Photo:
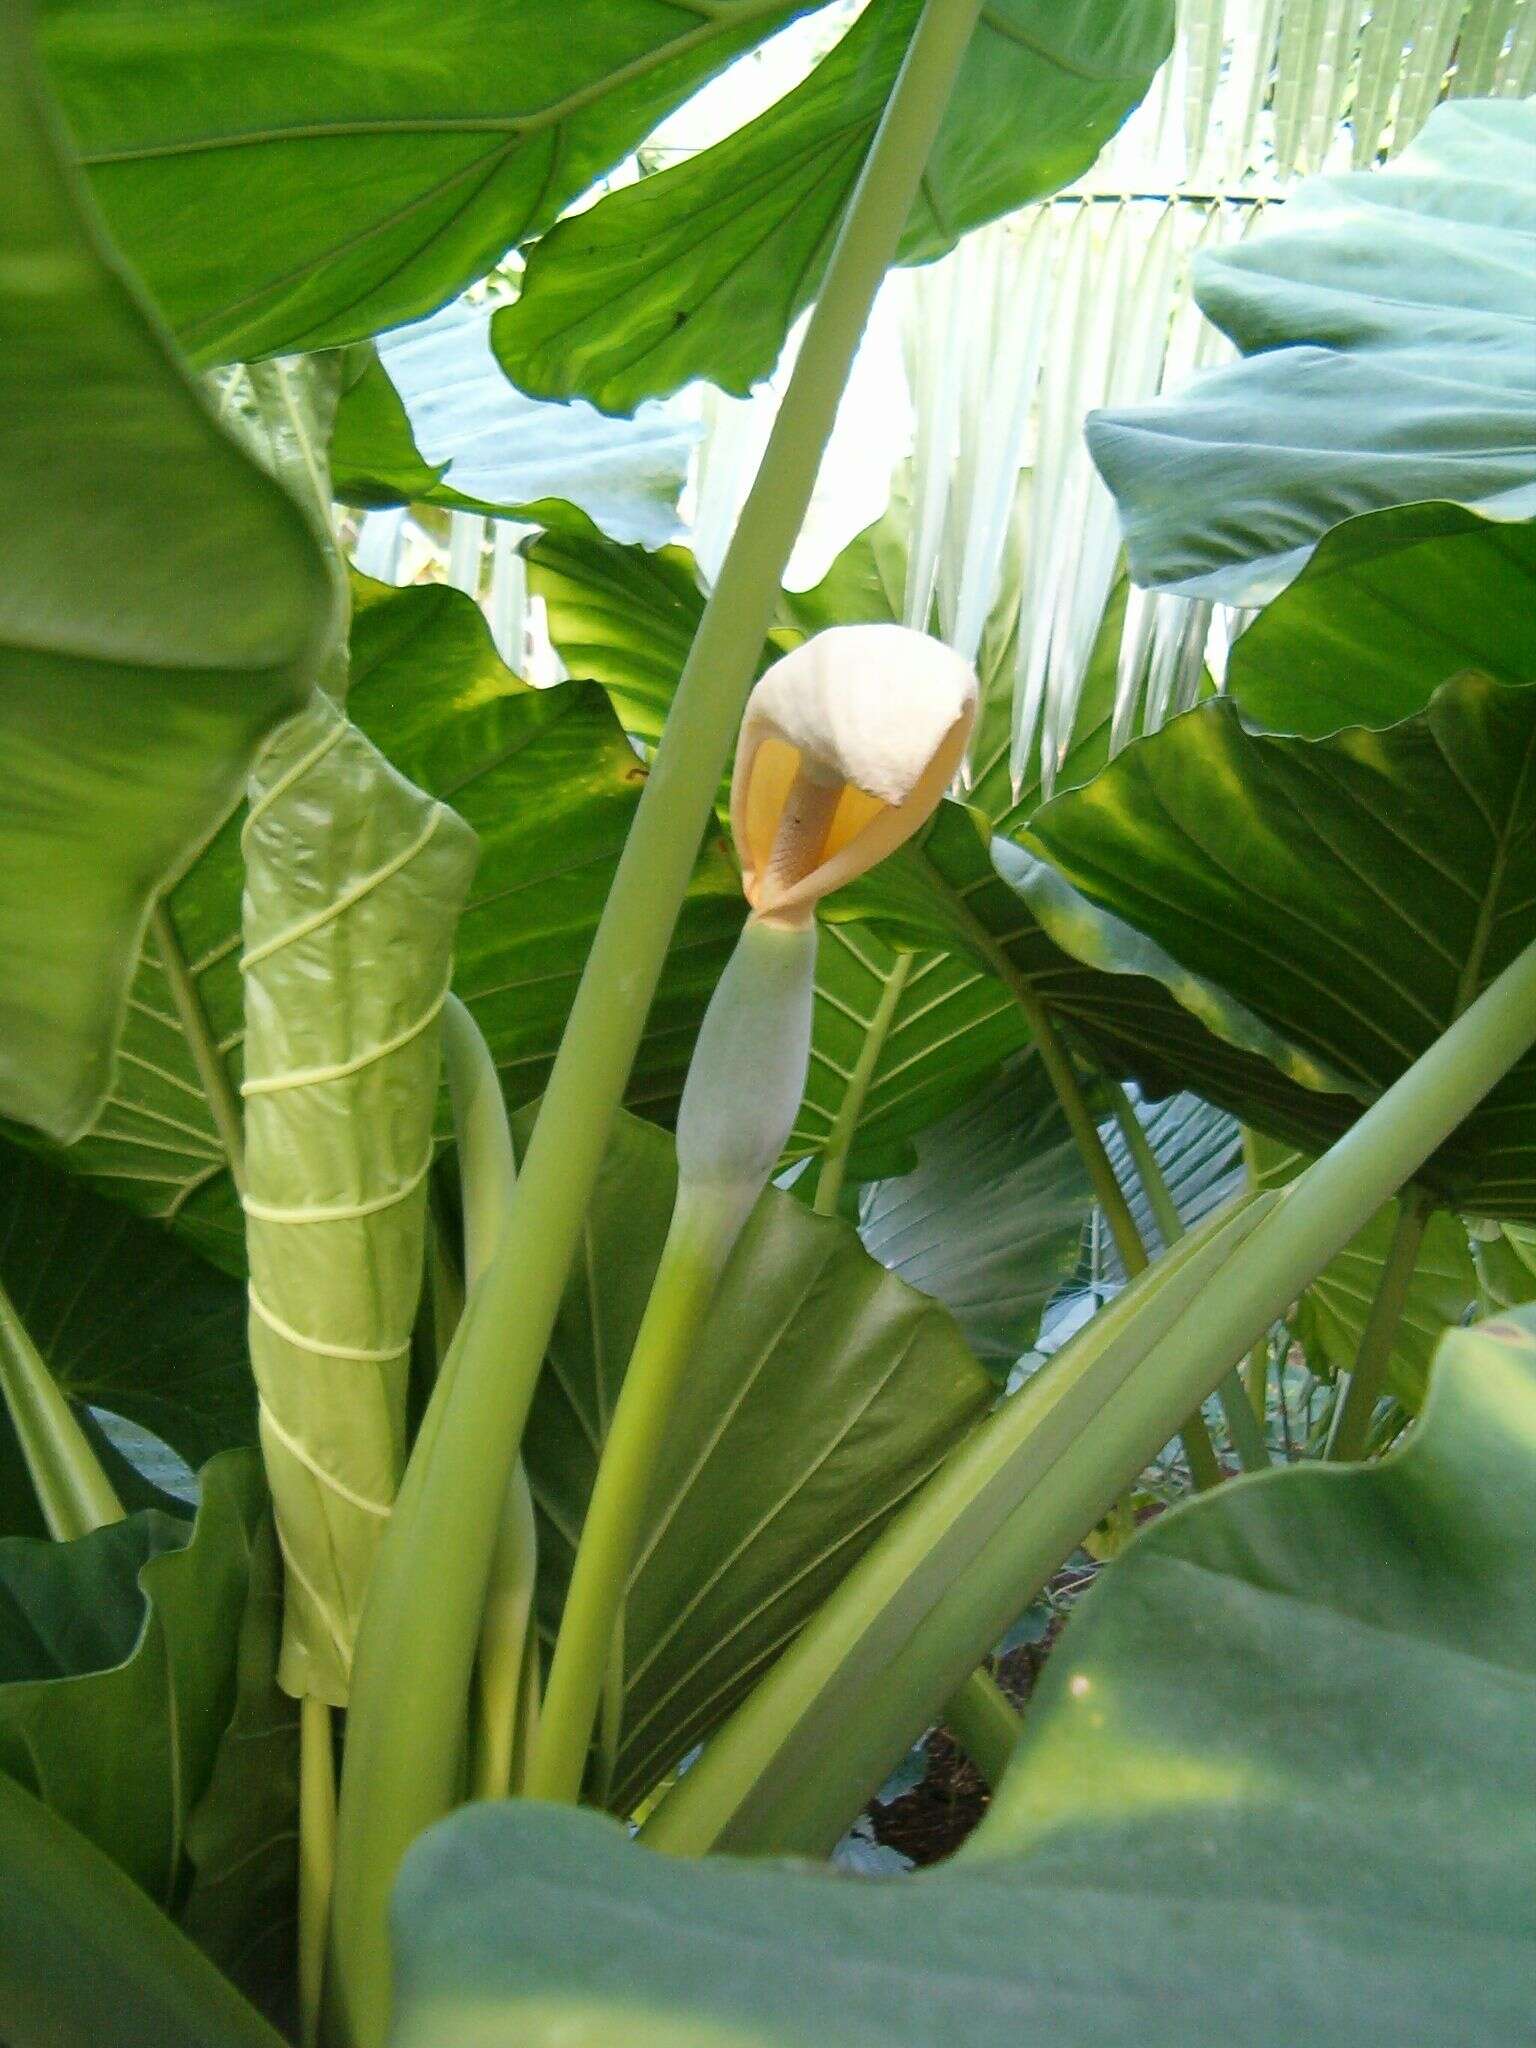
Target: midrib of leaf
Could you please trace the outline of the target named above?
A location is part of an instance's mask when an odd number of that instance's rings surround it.
[[[901,1059],[883,1067],[878,1059],[869,1082],[860,1126],[866,1127],[886,1119],[896,1107],[927,1084],[938,1055],[1011,1008],[1011,1000],[999,990],[997,1007],[983,1016],[964,1020],[954,1029],[926,1033],[919,1044]],[[905,990],[887,1029],[887,1046],[894,1047],[920,1022],[991,979],[956,953],[925,950],[916,952]],[[853,935],[862,928],[857,924],[823,923],[821,944],[838,946],[872,982],[875,994],[868,1013],[852,1007],[818,976],[816,1005],[835,1011],[866,1034],[872,1026],[888,975],[887,968],[860,948]],[[800,1107],[792,1149],[795,1157],[818,1156],[829,1139],[835,1115],[809,1094]],[[813,1036],[812,1063],[834,1076],[841,1095],[854,1078]],[[923,980],[941,967],[962,971],[964,976],[924,1002],[918,995]],[[914,1066],[922,1070],[914,1086],[893,1093],[891,1082]],[[807,1117],[826,1127],[826,1134],[810,1141],[805,1128]]]
[[[736,6],[704,4],[704,0],[669,0],[699,18],[699,25],[559,99],[522,116],[435,116],[379,117],[333,122],[296,123],[220,136],[205,136],[81,153],[76,159],[84,168],[212,153],[224,150],[311,140],[354,139],[385,135],[492,134],[506,137],[508,146],[556,126],[617,90],[648,76],[651,72],[746,23],[786,10],[784,0],[740,0]]]

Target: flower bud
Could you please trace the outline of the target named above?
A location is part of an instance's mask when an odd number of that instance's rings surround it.
[[[930,817],[961,762],[975,715],[979,686],[972,666],[939,641],[902,626],[876,624],[829,628],[774,664],[756,684],[748,703],[737,753],[731,798],[731,821],[748,900],[759,916],[777,923],[806,923],[820,898],[862,874],[909,838]]]

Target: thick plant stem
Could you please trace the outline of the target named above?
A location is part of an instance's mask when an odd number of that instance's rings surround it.
[[[649,1502],[652,1474],[721,1273],[742,1228],[783,1151],[803,1094],[811,1040],[817,936],[814,922],[753,917],[747,923],[700,1026],[678,1112],[676,1135],[678,1185],[672,1217],[588,1502],[555,1646],[549,1688],[528,1780],[532,1795],[571,1802],[580,1796],[594,1720],[601,1704],[600,1768],[594,1797],[603,1802],[616,1766],[623,1710],[624,1604]]]
[[[386,2032],[390,1995],[386,1905],[400,1859],[412,1839],[453,1804],[457,1745],[483,1596],[506,1486],[615,1109],[619,1103],[797,533],[872,300],[896,247],[980,10],[980,0],[928,0],[845,215],[769,445],[692,645],[570,1016],[498,1255],[467,1309],[454,1349],[457,1368],[422,1456],[413,1455],[374,1574],[357,1650],[341,1806],[329,2038],[347,2048],[378,2048]],[[429,1669],[431,1685],[401,1685],[401,1670]]]
[[[1159,1233],[1165,1246],[1171,1245],[1184,1235],[1184,1224],[1145,1130],[1122,1085],[1109,1081],[1108,1085],[1114,1117],[1146,1195]]]
[[[245,1191],[244,1122],[239,1097],[217,1043],[166,903],[162,900],[154,904],[148,927],[187,1043],[237,1192]]]
[[[996,1789],[1023,1729],[1023,1721],[988,1670],[979,1666],[951,1697],[944,1710],[944,1722],[990,1789]]]
[[[1181,1423],[1178,1433],[1196,1492],[1208,1491],[1220,1484],[1224,1476],[1203,1412],[1197,1408]]]
[[[524,1666],[530,1652],[537,1571],[537,1538],[533,1502],[522,1458],[514,1460],[489,1572],[475,1670],[475,1701],[469,1779],[472,1798],[497,1799],[510,1794],[521,1720],[528,1706],[529,1675]],[[492,1260],[511,1204],[517,1178],[514,1150],[494,1058],[470,1012],[457,997],[450,997],[444,1012],[444,1058],[454,1116],[462,1197],[466,1292],[478,1285]]]
[[[843,1188],[848,1158],[862,1115],[872,1079],[912,967],[914,956],[905,952],[897,958],[867,1030],[822,1157],[813,1208],[816,1214],[835,1216]]]
[[[336,1795],[331,1709],[326,1702],[311,1696],[300,1701],[300,1784],[298,1874],[298,1966],[301,2048],[313,2048],[319,2037],[320,2014],[335,1861]]]
[[[530,1651],[537,1572],[537,1538],[532,1498],[522,1458],[515,1462],[489,1578],[475,1672],[475,1709],[470,1771],[470,1793],[476,1799],[502,1799],[510,1794],[527,1681],[524,1665]]]
[[[1344,1396],[1336,1411],[1326,1450],[1328,1459],[1351,1461],[1363,1457],[1376,1407],[1386,1385],[1391,1355],[1432,1205],[1426,1196],[1415,1190],[1403,1195],[1392,1238],[1360,1341]]]
[[[1230,1220],[1211,1218],[1091,1322],[1047,1367],[981,1425],[868,1550],[659,1807],[644,1832],[653,1845],[693,1855],[711,1849],[822,1853],[1028,1598],[1166,1439],[1178,1414],[1203,1397],[1536,1042],[1536,943],[1531,944],[1328,1152],[1281,1194],[1248,1195]]]
[[[1108,1224],[1127,1276],[1133,1278],[1149,1266],[1147,1249],[1084,1096],[1071,1056],[1062,1042],[1048,1010],[1033,987],[981,925],[967,912],[973,939],[1012,994],[1029,1023],[1036,1048],[1044,1064],[1089,1177],[1091,1187]],[[1223,1474],[1202,1413],[1195,1411],[1178,1430],[1195,1489],[1205,1491],[1220,1483]],[[1139,1167],[1144,1159],[1152,1177],[1144,1180],[1150,1196],[1154,1181],[1172,1208],[1172,1204],[1143,1133],[1139,1152],[1126,1135]],[[1129,1123],[1141,1131],[1123,1091],[1117,1092]]]
[[[1253,1411],[1261,1430],[1266,1423],[1269,1363],[1269,1333],[1265,1332],[1251,1348],[1242,1370],[1243,1382]],[[1262,1185],[1254,1133],[1246,1125],[1241,1127],[1241,1148],[1247,1186],[1252,1190]]]
[[[571,1802],[578,1800],[614,1635],[650,1497],[650,1483],[657,1451],[721,1272],[737,1235],[734,1216],[721,1220],[712,1192],[683,1185],[611,1423],[583,1526],[546,1689],[539,1736],[526,1786],[530,1797]]]
[[[1267,1332],[1251,1349],[1242,1371],[1243,1385],[1256,1420],[1262,1428],[1267,1415],[1267,1392],[1269,1365],[1269,1340]]]
[[[1140,1179],[1165,1248],[1185,1236],[1186,1227],[1145,1130],[1122,1086],[1111,1082],[1114,1115]],[[1235,1450],[1245,1471],[1264,1469],[1270,1462],[1261,1427],[1256,1428],[1246,1392],[1235,1371],[1220,1382],[1217,1393]],[[1196,1488],[1203,1492],[1220,1483],[1224,1476],[1202,1411],[1195,1411],[1179,1432]]]
[[[1238,1370],[1234,1368],[1219,1383],[1216,1392],[1232,1443],[1244,1471],[1249,1472],[1267,1469],[1272,1463],[1262,1423],[1256,1413],[1248,1390]]]
[[[977,922],[973,920],[977,943],[984,942],[993,969],[1009,989],[1030,1026],[1033,1039],[1088,1174],[1093,1194],[1104,1214],[1127,1275],[1133,1277],[1148,1266],[1148,1255],[1124,1192],[1116,1176],[1086,1100],[1072,1060],[1044,1003],[1028,980]]]
[[[56,1379],[38,1351],[5,1290],[0,1285],[0,1387],[48,1532],[55,1541],[70,1541],[125,1518],[121,1503]]]

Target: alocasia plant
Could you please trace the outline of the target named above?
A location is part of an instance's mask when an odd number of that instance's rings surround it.
[[[1115,649],[1101,648],[1049,801],[1008,781],[995,645],[972,661],[894,617],[900,505],[810,594],[779,588],[870,304],[886,270],[1079,173],[1145,90],[1172,30],[1167,1],[871,0],[786,99],[692,162],[573,205],[699,83],[808,9],[766,0],[600,0],[581,11],[177,0],[151,17],[88,0],[0,20],[0,465],[16,499],[0,593],[0,1397],[1,2033],[9,2047],[463,2043],[991,2041],[1048,2018],[1089,2047],[1142,2038],[1519,2039],[1529,1865],[1521,1831],[1528,1328],[1508,1318],[1433,1344],[1482,1283],[1465,1238],[1536,1223],[1527,1097],[1536,1019],[1527,450],[1504,431],[1528,411],[1516,273],[1530,239],[1520,104],[1438,114],[1400,168],[1323,187],[1212,274],[1247,360],[1154,414],[1162,428],[1266,412],[1169,493],[1128,414],[1092,431],[1129,504],[1132,571],[1281,593],[1237,645],[1222,694],[1109,760]],[[389,367],[473,321],[532,388],[615,407],[702,373],[729,387],[757,375],[814,300],[768,450],[712,589],[644,494],[552,507],[574,472],[497,445],[507,495],[460,492],[415,445]],[[528,566],[574,680],[535,691],[507,670],[469,597],[348,577],[334,492],[542,519]],[[823,1855],[939,1714],[999,1788],[953,1871],[882,1887],[656,1852]],[[1129,1532],[1143,1476],[1176,1437],[1205,1500],[1134,1540],[1060,1645],[1023,1733],[983,1660],[1100,1516]],[[1391,1463],[1225,1480],[1203,1405],[1220,1387],[1226,1443],[1250,1469],[1268,1463],[1261,1398],[1277,1322],[1339,1386],[1312,1447],[1339,1464],[1410,1430]],[[1321,289],[1356,438],[1322,473],[1296,373]],[[1471,236],[1477,319],[1442,281]],[[1432,314],[1433,378],[1400,305]],[[1282,1932],[1256,1961],[1254,1911]]]

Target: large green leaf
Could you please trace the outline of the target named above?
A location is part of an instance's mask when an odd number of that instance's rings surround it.
[[[971,1101],[917,1138],[915,1171],[865,1188],[859,1208],[859,1233],[868,1252],[914,1287],[946,1305],[977,1355],[1005,1371],[1036,1339],[1043,1309],[1073,1272],[1092,1198],[1084,1166],[1039,1058],[1030,1054]]]
[[[470,1807],[432,1831],[409,1855],[396,1894],[397,2048],[595,2048],[618,2039],[642,2048],[921,2048],[1043,2039],[1101,2048],[1175,2048],[1229,2041],[1251,2048],[1400,2048],[1404,2042],[1523,2048],[1530,2030],[1536,1830],[1530,1751],[1536,1728],[1535,1334],[1523,1318],[1448,1339],[1424,1420],[1407,1450],[1375,1468],[1285,1470],[1235,1483],[1155,1523],[1082,1606],[1048,1665],[1012,1766],[964,1858],[947,1868],[882,1884],[782,1865],[649,1854],[601,1816],[550,1807]]]
[[[623,1726],[607,1799],[625,1812],[719,1722],[990,1398],[991,1386],[944,1313],[878,1266],[844,1223],[812,1216],[790,1197],[770,1190],[759,1205],[730,1266],[697,1348],[684,1400],[669,1430],[625,1614]],[[524,1453],[540,1522],[540,1615],[546,1634],[557,1621],[596,1463],[659,1258],[675,1189],[673,1149],[665,1134],[625,1117],[614,1132],[525,1437]]]
[[[0,27],[0,183],[7,194],[0,234],[0,476],[13,503],[0,601],[0,781],[6,789],[6,856],[0,872],[0,1109],[67,1141],[89,1125],[107,1095],[129,981],[154,896],[182,870],[237,797],[246,764],[265,732],[304,699],[333,613],[325,564],[296,505],[218,428],[67,170],[52,116],[34,73],[23,10],[9,8]]]
[[[478,834],[482,854],[458,936],[454,983],[492,1044],[511,1103],[530,1101],[544,1085],[582,965],[639,797],[645,773],[599,689],[579,682],[548,690],[525,689],[498,659],[482,615],[467,597],[441,586],[394,591],[358,583],[347,713],[403,775],[459,812]],[[244,1263],[243,1233],[221,1145],[162,963],[151,945],[140,958],[112,1100],[89,1134],[64,1157],[66,1167],[149,1215],[167,1218],[199,1248],[234,1271]],[[677,1102],[697,1022],[745,915],[737,880],[721,849],[711,845],[701,860],[631,1082],[630,1103],[663,1114]],[[244,1026],[238,959],[242,878],[238,820],[231,820],[169,900],[169,910],[219,1058],[238,1082]]]
[[[1227,991],[1277,1034],[1372,1098],[1397,1078],[1536,934],[1536,848],[1530,780],[1536,753],[1536,691],[1466,674],[1441,686],[1422,713],[1380,733],[1354,728],[1320,740],[1250,732],[1232,702],[1208,703],[1124,751],[1093,782],[1038,811],[1026,836],[1089,898],[1145,933],[1190,972]],[[1536,1218],[1536,1126],[1531,1122],[1536,1058],[1518,1064],[1424,1169],[1424,1180],[1455,1206],[1515,1220]]]
[[[105,1855],[17,1785],[0,1774],[0,1865],[6,1889],[5,1938],[0,1943],[0,2028],[11,2048],[159,2048],[282,2048],[283,2037],[272,2031],[220,1973]]]
[[[1421,710],[1442,680],[1470,668],[1507,684],[1536,680],[1536,522],[1499,523],[1452,505],[1426,504],[1386,509],[1348,521],[1325,536],[1293,585],[1246,630],[1233,650],[1227,685],[1248,718],[1271,728],[1319,736],[1351,724],[1384,725]]]
[[[0,1280],[54,1376],[74,1401],[110,1410],[153,1432],[196,1469],[219,1450],[256,1441],[255,1399],[245,1334],[246,1301],[240,1285],[162,1229],[141,1220],[38,1157],[0,1141]]]
[[[1120,502],[1132,570],[1138,581],[1250,604],[1269,598],[1295,574],[1324,532],[1348,517],[1381,506],[1439,498],[1523,518],[1536,511],[1536,358],[1530,339],[1536,303],[1536,187],[1529,172],[1536,143],[1536,104],[1504,100],[1450,103],[1434,112],[1417,140],[1384,169],[1312,180],[1286,201],[1277,226],[1200,261],[1195,290],[1205,312],[1238,344],[1246,360],[1211,372],[1174,397],[1089,418],[1089,447]]]
[[[1153,1097],[1190,1087],[1232,1113],[1317,1149],[1346,1125],[1360,1109],[1337,1070],[1275,1029],[1214,979],[1199,974],[1123,918],[1108,914],[1025,847],[998,835],[987,839],[983,820],[958,804],[945,803],[921,845],[903,850],[869,876],[826,902],[826,917],[862,919],[903,946],[943,945],[977,962],[1001,996],[1014,975],[1025,981],[1063,1029],[1113,1075],[1132,1077]]]
[[[105,1851],[165,1908],[175,1906],[184,1880],[187,1818],[204,1791],[235,1699],[235,1648],[247,1591],[251,1549],[266,1503],[259,1463],[253,1452],[226,1452],[204,1469],[201,1505],[194,1525],[149,1510],[68,1544],[9,1537],[0,1543],[0,1767]]]
[[[460,301],[427,320],[380,337],[374,359],[343,399],[330,451],[337,497],[352,503],[426,502],[500,515],[559,499],[573,505],[618,541],[662,545],[678,532],[677,503],[699,429],[668,409],[646,406],[635,419],[609,420],[585,404],[553,405],[528,398],[509,384],[489,350],[487,335],[492,308]]]
[[[741,395],[773,368],[795,317],[816,297],[837,227],[921,11],[922,0],[875,0],[808,79],[759,118],[692,160],[615,192],[551,231],[531,254],[520,298],[493,322],[493,343],[508,374],[525,390],[556,397],[583,396],[616,413],[701,377]],[[1171,45],[1172,7],[1157,0],[996,0],[982,11],[901,242],[897,260],[926,261],[950,248],[964,231],[1063,186],[1082,173],[1143,94]]]
[[[806,0],[716,0],[680,7],[665,0],[613,0],[583,10],[579,35],[560,0],[523,0],[511,17],[503,0],[467,0],[447,12],[415,0],[350,0],[318,11],[305,0],[232,8],[222,0],[179,0],[126,14],[116,0],[43,0],[42,47],[99,204],[189,351],[201,361],[246,358],[352,340],[427,313],[492,267],[511,245],[539,233],[706,78],[806,7]]]

